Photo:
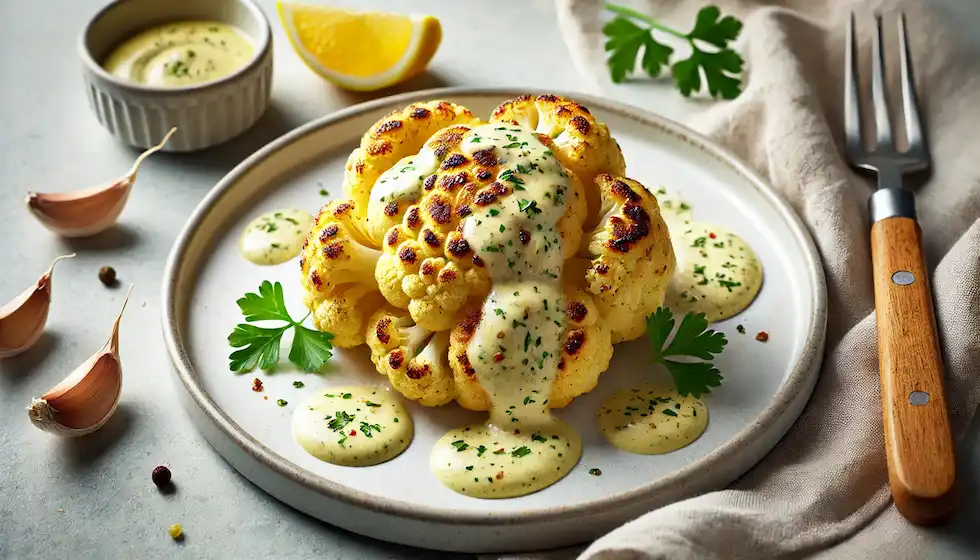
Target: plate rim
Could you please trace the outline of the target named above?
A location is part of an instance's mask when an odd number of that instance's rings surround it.
[[[218,181],[195,208],[175,240],[165,266],[161,292],[161,319],[166,348],[177,376],[195,404],[216,427],[239,448],[266,467],[304,487],[337,502],[397,517],[455,525],[501,525],[554,522],[588,516],[597,510],[624,507],[637,502],[654,500],[665,487],[689,484],[699,471],[721,465],[755,436],[761,436],[766,427],[778,423],[803,398],[799,411],[759,458],[764,457],[782,438],[799,417],[815,386],[823,356],[827,319],[827,291],[822,262],[809,230],[782,195],[746,163],[724,146],[685,126],[645,109],[610,99],[581,92],[507,87],[450,87],[414,91],[384,97],[343,108],[313,120],[286,133],[267,144],[242,161]],[[316,131],[385,107],[403,105],[423,100],[468,96],[497,97],[502,101],[523,95],[552,94],[576,100],[587,106],[621,114],[668,133],[715,158],[738,174],[768,201],[790,228],[797,243],[803,250],[809,278],[815,289],[811,299],[814,311],[808,323],[802,354],[766,408],[725,443],[700,459],[663,478],[602,498],[581,503],[508,512],[440,508],[376,496],[308,472],[271,450],[240,427],[214,401],[200,383],[183,343],[177,319],[176,278],[195,231],[216,203],[234,187],[240,177],[267,158]]]

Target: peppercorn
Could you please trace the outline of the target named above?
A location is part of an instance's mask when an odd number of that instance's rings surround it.
[[[105,266],[99,269],[98,276],[99,280],[107,287],[114,285],[116,281],[116,273],[115,269],[109,266]]]
[[[176,541],[183,540],[184,536],[181,524],[174,524],[169,527],[168,532],[172,539]]]
[[[165,466],[161,465],[154,468],[152,472],[151,479],[156,486],[162,488],[169,486],[172,478],[172,472]]]

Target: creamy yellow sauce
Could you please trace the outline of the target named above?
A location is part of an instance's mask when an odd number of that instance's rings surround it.
[[[601,432],[612,445],[627,452],[642,454],[662,454],[677,450],[695,441],[706,429],[708,422],[708,411],[702,401],[692,396],[680,396],[676,389],[653,383],[619,390],[604,402],[597,414],[597,421]]]
[[[412,419],[397,397],[385,389],[376,387],[344,387],[329,390],[311,397],[300,404],[294,411],[292,421],[292,430],[294,438],[304,450],[321,460],[343,466],[370,466],[385,462],[401,454],[411,443],[414,433],[414,428]]]
[[[667,300],[670,306],[684,313],[691,311],[705,314],[710,322],[717,322],[737,315],[749,306],[758,294],[763,282],[763,271],[760,261],[748,243],[738,235],[718,226],[693,220],[691,206],[682,200],[666,196],[666,191],[660,190],[657,194],[662,213],[668,226],[677,262],[676,270],[668,285]]]
[[[169,23],[148,29],[123,42],[108,56],[103,65],[106,71],[115,76],[134,83],[162,87],[181,87],[209,82],[228,76],[246,65],[254,53],[254,46],[246,34],[237,28],[224,23],[204,21],[185,21]]]
[[[581,440],[573,428],[554,419],[549,412],[547,397],[555,380],[565,326],[564,301],[561,282],[563,263],[562,242],[556,226],[564,211],[564,197],[571,187],[568,173],[546,146],[531,131],[516,125],[496,123],[474,127],[463,140],[463,148],[469,155],[492,147],[501,167],[497,180],[513,192],[478,210],[463,222],[463,237],[485,263],[494,287],[482,306],[483,316],[467,349],[467,356],[492,403],[487,425],[456,429],[438,441],[431,458],[436,475],[451,489],[464,494],[483,497],[504,497],[528,494],[547,487],[566,475],[581,457]],[[504,470],[475,476],[468,467],[488,473],[499,465],[472,460],[464,451],[457,460],[445,460],[459,452],[453,443],[463,438],[461,430],[468,430],[476,444],[491,448],[495,440],[508,452],[526,447],[530,454],[510,457]],[[548,450],[533,434],[547,434],[567,443],[560,457]],[[494,478],[497,472],[504,472],[500,481],[482,486],[472,478]]]
[[[370,196],[368,214],[374,216],[383,211],[385,207],[391,204],[408,204],[416,202],[421,198],[425,179],[437,171],[439,164],[439,160],[427,144],[420,151],[417,155],[404,158],[380,176],[372,188]]]
[[[431,456],[431,468],[438,478],[449,487],[464,495],[480,498],[505,498],[525,495],[551,485],[565,476],[576,464],[581,454],[582,445],[580,436],[574,428],[559,420],[554,420],[526,433],[522,430],[516,432],[478,423],[451,431],[438,441]]]
[[[260,215],[246,226],[239,239],[239,250],[244,257],[251,262],[261,265],[273,265],[285,262],[298,255],[307,233],[313,224],[314,218],[307,212],[295,209],[282,209]]]

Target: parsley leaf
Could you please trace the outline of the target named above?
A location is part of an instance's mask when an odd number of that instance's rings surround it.
[[[231,348],[238,348],[229,355],[229,366],[232,371],[247,372],[257,367],[264,370],[272,370],[280,359],[281,336],[289,329],[294,328],[294,336],[288,357],[291,362],[308,372],[318,372],[332,355],[331,334],[307,328],[301,325],[309,315],[298,321],[293,320],[286,309],[282,286],[279,282],[263,281],[257,293],[246,293],[237,303],[245,318],[246,323],[238,324],[228,338]],[[266,320],[286,321],[285,325],[274,328],[263,328],[248,323]]]
[[[670,374],[680,395],[692,395],[697,398],[711,392],[711,387],[719,387],[723,378],[719,371],[711,362],[715,354],[720,354],[728,342],[724,334],[707,328],[708,322],[704,314],[688,313],[682,320],[669,344],[666,340],[674,330],[675,322],[672,312],[667,307],[660,307],[647,318],[647,332],[653,346],[654,361],[663,364]],[[685,356],[699,359],[704,361],[679,361],[666,358],[670,356]]]
[[[261,369],[271,369],[279,362],[279,351],[282,334],[289,329],[289,325],[276,329],[262,328],[248,324],[238,324],[228,338],[231,347],[240,349],[232,352],[229,357],[232,371],[249,372],[257,366]]]
[[[294,324],[295,328],[293,341],[288,356],[289,360],[307,372],[318,372],[332,355],[331,351],[332,347],[331,340],[334,336],[330,333],[313,330],[298,324]]]
[[[733,16],[721,17],[720,9],[710,4],[699,11],[693,29],[686,34],[659,23],[648,16],[632,9],[606,2],[605,8],[618,16],[603,26],[602,30],[607,39],[605,49],[608,53],[607,63],[612,81],[619,84],[634,72],[641,47],[644,51],[640,61],[643,71],[652,77],[659,77],[664,67],[669,66],[678,89],[685,97],[702,90],[702,74],[709,94],[715,98],[733,99],[741,93],[740,75],[744,62],[740,55],[729,47],[736,40],[742,29],[742,23]],[[670,64],[670,57],[675,52],[673,48],[657,40],[653,33],[655,30],[687,42],[691,49],[690,57]],[[638,25],[635,20],[647,25]]]

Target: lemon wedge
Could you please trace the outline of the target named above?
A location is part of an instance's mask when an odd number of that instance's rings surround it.
[[[372,12],[357,12],[328,7],[278,1],[277,6],[281,22],[294,49],[312,70],[339,87],[352,90],[367,91],[383,88],[413,77],[424,70],[439,46],[441,39],[441,28],[439,20],[431,16]]]

